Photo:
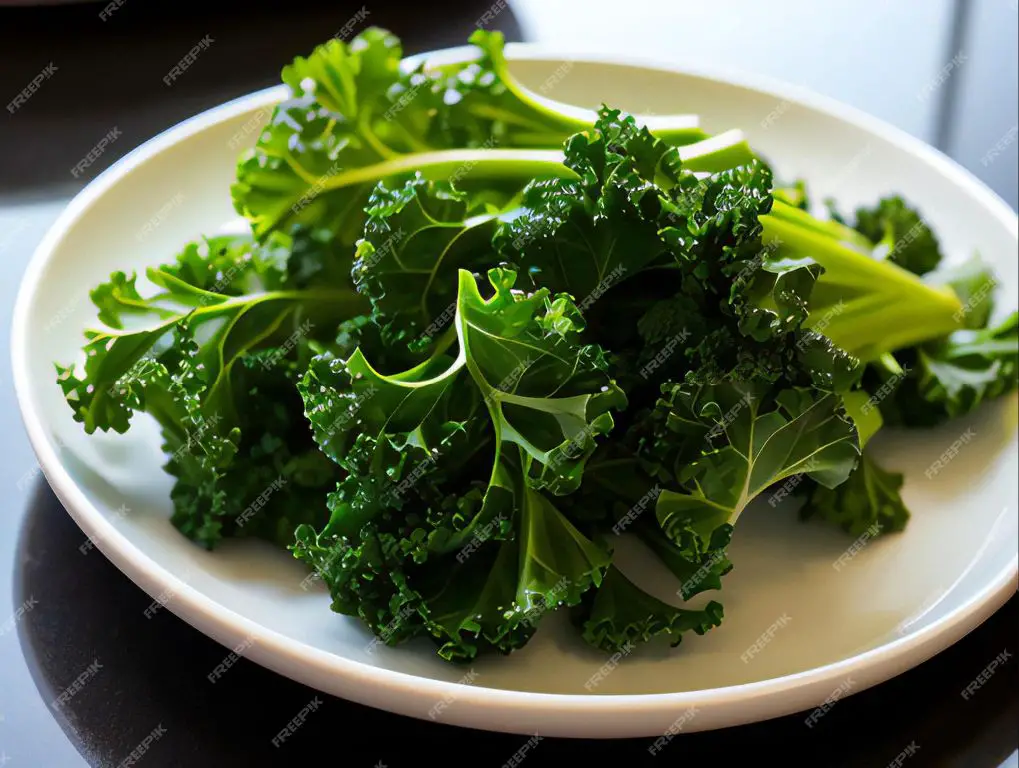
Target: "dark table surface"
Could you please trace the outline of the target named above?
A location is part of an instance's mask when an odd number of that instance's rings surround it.
[[[78,548],[84,539],[39,474],[20,421],[9,372],[9,316],[19,280],[33,248],[70,196],[119,156],[182,119],[228,99],[276,83],[280,64],[340,29],[362,5],[292,1],[267,11],[253,4],[127,1],[104,23],[95,4],[0,11],[0,94],[15,94],[51,60],[60,71],[14,119],[0,119],[0,375],[1,485],[6,508],[0,518],[0,767],[117,766],[156,728],[160,734],[137,764],[148,766],[310,765],[312,760],[347,766],[412,766],[431,755],[447,764],[502,766],[526,738],[477,732],[403,718],[321,695],[323,706],[283,751],[268,747],[268,736],[306,704],[314,692],[244,660],[214,688],[204,674],[222,660],[224,649],[166,611],[142,618],[150,599],[97,552],[84,558]],[[607,743],[545,739],[527,758],[527,765],[747,764],[753,757],[786,765],[887,767],[912,744],[917,747],[904,766],[1018,766],[1019,689],[1014,658],[967,702],[959,693],[998,653],[1018,650],[1019,602],[1016,597],[957,645],[902,676],[840,702],[812,729],[805,728],[803,714],[718,732],[684,735],[657,758],[649,757],[646,739]],[[439,14],[419,3],[370,4],[366,22],[390,27],[405,39],[409,53],[461,43],[490,2],[448,2]],[[150,87],[185,50],[208,33],[218,42],[170,93]],[[68,171],[113,126],[123,135],[77,180]],[[65,706],[52,706],[57,695],[95,661],[93,679]],[[512,39],[521,39],[512,13],[507,10],[495,22]],[[26,606],[13,626],[7,619]]]

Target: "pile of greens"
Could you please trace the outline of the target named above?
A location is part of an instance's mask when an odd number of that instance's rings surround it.
[[[258,537],[288,548],[323,577],[338,613],[359,617],[387,645],[429,636],[445,660],[467,661],[486,648],[509,652],[527,643],[544,613],[566,607],[586,641],[608,652],[662,634],[704,633],[723,619],[720,603],[692,607],[690,597],[721,586],[732,529],[748,504],[780,486],[803,498],[802,517],[823,518],[853,534],[903,529],[902,476],[876,464],[866,444],[883,423],[925,428],[1016,388],[1017,313],[991,323],[993,276],[976,260],[946,271],[935,236],[914,210],[894,196],[850,217],[816,212],[802,183],[783,186],[737,131],[708,137],[693,116],[639,119],[604,106],[597,114],[563,106],[528,91],[507,70],[499,33],[475,32],[475,59],[432,69],[402,61],[400,42],[386,31],[371,28],[348,44],[332,40],[282,70],[290,94],[240,161],[231,195],[251,234],[205,238],[188,244],[172,262],[137,275],[118,272],[90,293],[104,328],[87,333],[84,364],[56,367],[65,396],[86,431],[126,431],[138,411],[154,417],[162,429],[177,529],[206,548],[232,537]],[[621,533],[637,537],[677,578],[675,606],[646,593],[613,562],[613,551]]]

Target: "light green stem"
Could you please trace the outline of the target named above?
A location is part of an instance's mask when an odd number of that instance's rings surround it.
[[[477,170],[484,177],[493,179],[506,178],[530,179],[541,177],[576,179],[578,175],[564,164],[564,154],[561,150],[507,149],[454,149],[404,155],[394,159],[345,171],[327,178],[320,183],[320,193],[359,185],[395,176],[419,172],[427,179],[443,180]],[[755,158],[741,131],[731,131],[678,149],[685,169],[699,172],[718,172],[746,163]]]
[[[812,295],[808,327],[815,327],[847,351],[865,360],[879,359],[885,353],[943,336],[961,327],[961,303],[951,288],[929,285],[913,274],[887,261],[879,261],[839,241],[800,216],[780,208],[778,212],[760,217],[765,242],[777,244],[779,255],[810,257],[824,268]]]

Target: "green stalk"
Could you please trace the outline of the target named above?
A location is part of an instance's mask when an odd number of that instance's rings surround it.
[[[421,153],[406,154],[395,159],[343,171],[324,179],[320,185],[320,194],[326,192],[381,180],[390,177],[419,172],[426,178],[432,180],[445,180],[462,168],[476,169],[490,179],[551,177],[576,179],[577,175],[563,164],[564,157],[560,150],[512,149],[453,149]]]
[[[595,111],[565,104],[536,93],[524,86],[510,71],[504,53],[504,38],[501,33],[480,31],[471,36],[470,41],[479,47],[490,59],[492,70],[509,92],[522,104],[528,108],[547,125],[553,126],[563,133],[563,137],[592,129],[599,116]],[[699,126],[699,116],[691,114],[686,115],[644,116],[634,115],[638,122],[646,125],[657,136],[671,145],[678,146],[694,143],[710,137]],[[573,66],[573,61],[565,61],[547,81],[547,87],[552,88],[568,75]],[[454,72],[463,68],[463,62],[430,68],[434,71]]]
[[[943,336],[961,327],[961,303],[951,288],[929,285],[913,274],[887,261],[880,261],[835,239],[829,230],[815,225],[811,216],[789,206],[777,203],[772,213],[760,217],[765,242],[777,244],[780,257],[810,257],[825,269],[811,296],[811,311],[806,325],[824,333],[839,346],[864,360],[874,360],[889,352]]]
[[[686,146],[677,147],[685,170],[712,173],[728,170],[749,163],[757,157],[748,144],[742,131],[734,129]]]
[[[565,158],[562,150],[514,149],[455,149],[409,154],[374,164],[344,171],[323,180],[320,184],[320,193],[354,186],[394,176],[419,172],[427,179],[444,180],[461,168],[478,169],[481,175],[491,179],[510,178],[528,179],[543,177],[578,179],[577,174],[564,165]],[[686,170],[701,172],[718,172],[746,163],[755,158],[741,131],[730,131],[697,143],[677,148]]]
[[[215,297],[221,301],[202,306],[185,307],[175,311],[164,308],[157,308],[161,321],[157,325],[139,328],[115,329],[106,327],[95,333],[91,340],[111,340],[159,331],[168,331],[176,324],[186,318],[194,327],[222,316],[237,308],[275,301],[292,301],[327,304],[332,308],[340,310],[339,314],[352,317],[370,311],[370,305],[366,298],[351,289],[278,290],[227,297],[199,289],[192,289],[191,294]]]
[[[643,125],[658,138],[670,145],[680,147],[699,142],[710,138],[710,134],[699,127],[699,117],[692,115],[644,116],[635,113],[634,117],[638,124]],[[595,113],[590,114],[596,117]]]
[[[776,198],[770,213],[777,218],[805,227],[819,234],[831,237],[870,256],[874,249],[874,244],[857,230],[833,220],[823,220],[816,218],[807,212]]]

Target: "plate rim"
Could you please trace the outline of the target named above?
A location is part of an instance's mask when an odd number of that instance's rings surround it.
[[[326,690],[347,699],[418,718],[434,702],[451,696],[476,712],[459,718],[460,706],[451,710],[443,721],[522,733],[521,727],[504,727],[485,719],[487,714],[514,709],[541,719],[545,734],[563,736],[660,736],[660,729],[641,728],[640,716],[670,710],[727,706],[744,713],[722,718],[730,725],[768,719],[804,709],[783,696],[794,690],[822,691],[850,676],[864,679],[853,694],[908,670],[950,646],[993,614],[1019,587],[1019,552],[964,603],[924,628],[840,660],[806,670],[754,682],[690,691],[641,694],[568,694],[528,692],[466,685],[373,666],[288,638],[220,604],[160,565],[132,542],[91,503],[60,461],[34,401],[28,365],[29,315],[46,267],[70,228],[128,172],[168,148],[220,122],[252,110],[273,105],[287,93],[286,86],[279,85],[236,98],[195,115],[159,133],[119,159],[74,196],[43,237],[29,261],[18,289],[11,325],[11,357],[15,394],[30,442],[47,481],[78,526],[117,568],[150,595],[173,594],[165,606],[180,618],[227,647],[244,639],[252,642],[244,656],[318,690]],[[569,59],[570,51],[546,44],[508,44],[507,59],[558,62],[569,60],[653,70],[701,78],[758,92],[815,110],[866,131],[925,162],[962,187],[1019,239],[1019,219],[1009,206],[973,174],[925,142],[869,114],[807,88],[760,75],[717,68],[669,64],[637,56],[582,52]],[[411,62],[448,63],[477,55],[469,44],[408,57]],[[599,731],[609,718],[620,718],[609,733]],[[580,725],[577,716],[589,717]],[[357,690],[364,683],[373,688]]]

